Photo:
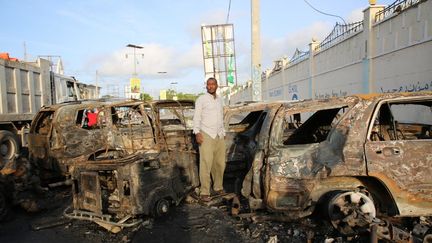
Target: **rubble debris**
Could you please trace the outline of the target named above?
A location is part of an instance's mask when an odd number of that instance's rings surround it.
[[[37,231],[55,227],[62,226],[71,223],[71,221],[73,220],[62,217],[61,218],[57,218],[53,219],[45,220],[42,222],[33,223],[31,226],[32,230]]]
[[[212,196],[211,197],[210,201],[206,202],[202,201],[200,201],[201,204],[209,207],[212,206],[219,205],[224,202],[229,201],[236,197],[236,194],[232,193],[226,193],[228,194]]]
[[[114,225],[113,224],[98,220],[94,220],[94,222],[98,224],[100,226],[104,228],[110,232],[116,234],[120,232],[121,231],[121,227]]]
[[[241,207],[240,202],[238,196],[234,196],[232,200],[231,209],[231,215],[236,216],[239,214],[240,210],[240,205]]]
[[[68,186],[72,185],[72,180],[68,179],[69,180],[59,181],[61,182],[56,182],[48,184],[48,187],[51,188],[62,186]]]
[[[269,243],[277,243],[278,241],[277,235],[273,235],[275,236],[270,236],[268,241],[266,242]]]

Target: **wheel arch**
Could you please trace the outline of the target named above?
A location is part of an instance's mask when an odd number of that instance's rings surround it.
[[[176,201],[175,193],[171,190],[167,188],[163,185],[156,188],[149,193],[145,204],[144,213],[147,215],[151,215],[155,205],[160,199],[169,199],[172,203],[172,201]]]
[[[372,177],[359,176],[357,177],[333,177],[326,179],[320,180],[318,184],[310,194],[310,198],[315,205],[319,205],[325,202],[333,193],[343,191],[355,190],[366,191],[370,194],[379,211],[388,215],[393,216],[399,214],[399,210],[393,197],[383,182],[376,178]]]

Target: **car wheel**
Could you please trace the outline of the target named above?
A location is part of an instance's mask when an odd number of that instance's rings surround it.
[[[336,193],[332,196],[328,202],[327,210],[329,218],[333,226],[341,233],[346,235],[350,235],[358,233],[364,230],[369,228],[369,226],[372,222],[376,215],[376,209],[373,200],[369,197],[367,192],[348,191],[346,192],[342,192]]]
[[[164,199],[159,199],[156,203],[154,207],[154,216],[159,217],[163,216],[169,213],[170,209],[170,202],[166,199],[162,198]]]
[[[0,155],[1,159],[0,164],[0,169],[7,163],[14,159],[15,158],[15,154],[19,153],[19,143],[17,138],[12,132],[4,130],[0,130]]]

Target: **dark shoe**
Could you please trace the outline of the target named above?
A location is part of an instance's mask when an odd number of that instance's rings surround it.
[[[211,201],[211,197],[208,195],[201,195],[200,198],[201,201],[206,202],[210,202]]]
[[[219,191],[215,191],[215,194],[219,196],[226,195],[227,193],[223,190],[217,190]]]

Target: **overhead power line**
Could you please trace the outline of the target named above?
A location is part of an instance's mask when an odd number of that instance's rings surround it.
[[[336,15],[323,12],[316,8],[312,5],[306,0],[303,0],[306,4],[316,11],[324,15],[335,17],[341,19],[343,21],[344,25],[347,25],[346,21],[340,16]]]

